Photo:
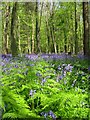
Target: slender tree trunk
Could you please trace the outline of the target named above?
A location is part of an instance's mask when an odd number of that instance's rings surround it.
[[[56,55],[57,53],[57,47],[55,37],[54,33],[55,33],[54,29],[54,25],[52,26],[53,28],[53,32],[52,30],[53,36],[52,34],[53,38],[54,48]]]
[[[89,39],[88,37],[89,41],[89,60],[90,58],[90,1],[88,4],[88,13],[89,17],[88,15],[89,21]],[[90,65],[90,62],[89,63]]]
[[[50,28],[50,32],[51,44],[51,53],[55,52],[54,43],[53,39],[53,35],[52,30],[53,30],[51,24],[50,26],[49,30]]]
[[[51,10],[50,17],[51,17],[50,20],[51,18],[50,22],[51,22],[50,26],[51,36],[54,49],[54,51],[57,55],[57,48],[55,36],[54,23],[53,25],[54,13],[54,2],[52,6],[52,12]]]
[[[36,53],[39,53],[40,51],[40,46],[39,33],[39,24],[38,23],[39,21],[38,16],[39,18],[38,13],[38,2],[36,0]]]
[[[48,20],[46,20],[46,29],[47,41],[48,46],[47,50],[48,48],[48,53],[50,53],[50,40],[49,31],[48,24]]]
[[[64,48],[66,54],[67,52],[67,39],[65,29],[64,31]]]
[[[21,39],[20,34],[20,19],[18,15],[18,46],[20,54],[21,54],[21,42],[20,37]]]
[[[38,26],[38,35],[39,47],[39,52],[41,53],[40,40],[40,33],[41,23],[42,13],[43,5],[43,1],[41,5],[41,10],[40,11],[38,23],[39,23]]]
[[[9,29],[8,31],[9,27],[9,21],[10,11],[10,7],[9,3],[6,3],[6,9],[5,18],[4,31],[4,44],[5,54],[8,54],[8,43],[9,33]]]
[[[37,53],[39,51],[38,48],[39,50],[38,45],[38,2],[36,0],[36,49]]]
[[[33,12],[32,23],[32,46],[31,44],[32,48],[31,46],[32,50],[32,53],[36,52],[33,50],[35,50],[34,45],[35,47],[35,36],[34,38],[35,34],[35,30],[34,19],[34,14]]]
[[[17,50],[17,37],[15,33],[16,32],[15,29],[16,25],[17,11],[17,3],[16,1],[13,5],[11,17],[11,52],[13,57],[17,56],[18,52],[17,54],[18,51]]]
[[[88,2],[83,2],[83,22],[84,30],[84,34],[83,43],[84,55],[88,56],[89,54],[89,27],[88,14]]]
[[[30,35],[28,34],[27,42],[28,48],[28,54],[31,54],[31,46],[30,48],[31,44],[30,39]]]
[[[75,1],[75,54],[79,53],[78,52],[78,46],[77,33],[77,10],[76,5],[77,3]]]
[[[46,4],[47,10],[46,8],[47,13],[45,17],[46,23],[46,30],[47,42],[46,42],[48,47],[46,52],[51,53],[52,53],[52,48],[53,50],[52,43],[53,45],[52,36],[52,32],[51,25],[49,20],[50,20],[49,16],[50,18],[49,14],[50,15],[49,11],[50,13],[50,7],[48,3]]]

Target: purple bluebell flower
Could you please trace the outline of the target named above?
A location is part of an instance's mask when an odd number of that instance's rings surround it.
[[[34,64],[30,64],[30,66],[34,66]]]
[[[42,112],[40,113],[42,117],[43,115],[46,119],[48,115],[48,113],[46,112]]]
[[[37,71],[36,76],[43,76],[38,72]]]
[[[59,64],[58,69],[59,70],[61,70],[61,66]]]
[[[47,78],[46,79],[50,78],[50,75],[49,75],[45,77]]]
[[[36,91],[37,90],[33,90],[31,89],[29,93],[30,96],[34,96],[33,95]]]
[[[44,78],[42,78],[41,85],[45,85],[44,84],[46,81],[46,79]]]
[[[77,58],[82,59],[86,58],[85,57],[84,54],[79,54],[78,53]]]
[[[62,80],[63,78],[62,74],[60,77],[59,75],[59,79]]]
[[[69,63],[65,68],[66,71],[71,72],[73,67],[73,65],[72,67]]]
[[[33,90],[31,88],[29,95],[32,96],[33,94]]]
[[[2,82],[0,85],[3,86],[5,85],[3,84]]]
[[[46,112],[44,115],[45,119],[48,115]]]
[[[38,55],[34,54],[29,54],[31,55],[26,54],[28,55],[24,56],[32,61],[36,60],[38,57]]]
[[[45,113],[46,112],[42,112],[39,114],[43,116]]]
[[[2,59],[6,58],[7,56],[4,54],[2,54]]]
[[[35,65],[33,64],[27,63],[26,66],[31,66],[31,67]]]
[[[90,73],[90,67],[89,65],[88,70]]]
[[[48,114],[50,116],[55,120],[56,118],[55,114],[50,110]]]
[[[66,71],[64,71],[63,76],[66,76]]]
[[[18,68],[18,65],[13,66],[16,68]]]
[[[3,72],[5,72],[9,69],[7,68],[5,68],[4,67]]]
[[[56,81],[57,82],[58,82],[64,77],[62,75],[58,75]]]
[[[2,65],[0,66],[5,66],[5,63],[3,62],[0,63]]]
[[[33,96],[35,94],[36,90],[32,90],[32,88],[29,93],[30,96]]]

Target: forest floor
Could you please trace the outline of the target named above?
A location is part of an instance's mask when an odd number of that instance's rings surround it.
[[[32,54],[28,55],[24,55],[21,57],[15,57],[13,58],[11,54],[7,54],[9,55],[2,55],[2,60],[0,64],[2,67],[1,84],[0,101],[0,109],[2,112],[2,118],[23,118],[27,119],[25,118],[36,119],[48,119],[56,120],[56,118],[63,119],[70,119],[74,120],[79,119],[77,120],[84,119],[90,119],[90,114],[89,116],[90,110],[89,101],[90,76],[90,72],[89,59],[84,56],[80,54],[76,56],[74,54],[73,56],[65,54],[59,54],[61,55],[53,54],[44,54],[38,55]]]

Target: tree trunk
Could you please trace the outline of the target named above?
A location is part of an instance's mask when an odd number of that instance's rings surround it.
[[[54,49],[54,51],[57,55],[57,48],[55,36],[54,23],[53,25],[54,13],[54,3],[53,1],[52,9],[50,15],[51,19],[50,17],[50,23],[51,21],[50,26],[51,36]]]
[[[16,25],[17,11],[17,5],[18,5],[16,1],[13,5],[11,17],[11,52],[13,57],[17,56],[18,53],[17,48],[17,37],[15,33],[16,33],[15,29]]]
[[[64,48],[66,54],[67,52],[67,39],[65,29],[64,31]]]
[[[32,44],[31,45],[32,53],[36,52],[33,50],[35,50],[34,45],[35,47],[35,36],[34,38],[35,34],[35,30],[34,19],[34,14],[33,12],[32,23]]]
[[[77,33],[77,14],[76,5],[77,3],[75,1],[75,54],[79,53],[78,52],[78,46]]]
[[[88,37],[89,43],[89,60],[90,58],[90,3],[89,1],[88,7],[88,11],[89,17],[88,15],[89,21],[89,39]],[[90,65],[90,62],[89,63]]]
[[[48,48],[48,53],[52,53],[50,51],[51,46],[50,48],[50,38],[48,25],[48,20],[46,20],[46,29],[47,41],[48,46],[47,50]]]
[[[20,54],[21,54],[21,47],[20,34],[20,19],[18,15],[18,46]]]
[[[9,3],[6,3],[6,8],[5,15],[5,19],[4,32],[4,44],[5,54],[8,54],[8,45],[9,31],[9,21],[10,11],[10,7]]]
[[[31,44],[30,39],[30,35],[28,34],[27,42],[28,48],[28,54],[31,54],[31,46],[30,48]]]
[[[83,2],[83,20],[84,32],[83,45],[84,55],[88,56],[89,54],[89,27],[88,14],[88,2]]]
[[[52,33],[53,33],[53,40],[54,46],[55,54],[57,54],[57,47],[56,43],[55,34],[54,33],[55,33],[54,29],[54,25],[52,25],[53,29]]]
[[[39,31],[38,18],[38,2],[36,0],[36,53],[39,53],[40,51],[40,44],[39,35]]]
[[[40,40],[40,33],[41,23],[42,13],[43,5],[43,1],[41,5],[41,10],[40,11],[38,23],[39,23],[38,26],[38,36],[39,46],[38,44],[39,48],[39,52],[41,53]]]

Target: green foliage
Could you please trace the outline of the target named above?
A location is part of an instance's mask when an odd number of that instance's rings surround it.
[[[51,7],[50,3],[48,2],[42,4],[42,2],[40,3],[38,3],[38,25],[38,29],[37,31],[39,39],[38,43],[40,43],[40,51],[46,53],[54,52],[54,50],[53,49],[55,44],[54,41],[56,42],[56,48],[58,52],[59,54],[60,52],[61,51],[65,51],[64,45],[65,46],[66,44],[67,48],[67,52],[69,51],[74,52],[75,41],[75,4],[72,2],[59,3],[57,2]],[[4,2],[0,8],[2,9],[2,33],[4,37],[3,38],[3,42],[2,46],[3,48],[2,52],[5,53],[6,46],[5,48],[4,43],[4,41],[6,45],[9,53],[12,51],[10,47],[12,44],[12,50],[15,46],[15,43],[13,43],[16,41],[17,52],[21,54],[30,52],[29,53],[37,51],[36,44],[36,17],[37,19],[36,12],[36,3],[34,2],[28,2],[28,4],[23,2],[22,3],[18,3],[17,10],[17,18],[15,21],[17,22],[17,26],[16,24],[13,26],[15,30],[13,31],[14,33],[15,40],[11,44],[11,38],[10,34],[11,28],[12,14],[13,2],[11,3],[6,3]],[[79,52],[81,52],[83,48],[83,41],[82,36],[83,38],[83,32],[82,5],[80,2],[77,2],[77,35],[79,48]],[[5,22],[6,24],[8,19],[8,23],[6,27]],[[34,43],[34,51],[32,50],[33,46]],[[6,41],[8,41],[8,45],[7,43]],[[15,50],[13,54],[16,52]],[[8,7],[8,9],[5,8]],[[3,17],[6,16],[8,17]]]
[[[8,70],[7,71],[3,73],[1,84],[2,90],[2,95],[0,98],[0,105],[3,111],[2,113],[2,117],[5,118],[28,118],[32,117],[37,118],[42,118],[44,117],[39,115],[43,112],[47,112],[48,113],[51,109],[57,118],[63,117],[61,118],[76,118],[74,117],[81,118],[87,118],[89,109],[88,100],[88,95],[86,87],[87,88],[88,87],[87,83],[88,73],[83,76],[82,75],[82,71],[80,71],[76,70],[73,66],[72,72],[67,71],[66,76],[59,81],[57,81],[58,75],[61,75],[61,71],[57,69],[58,65],[62,65],[64,64],[59,61],[49,61],[49,62],[44,60],[30,61],[23,59],[24,60],[17,59],[17,62],[12,61],[10,65],[8,62],[5,67],[5,69],[7,65]],[[72,86],[74,80],[76,80],[76,82],[75,86]],[[69,63],[69,61],[66,61],[66,67]],[[82,85],[82,80],[86,82]],[[61,70],[65,69],[62,66]],[[50,118],[50,115],[46,117]],[[73,65],[73,61],[71,64]],[[81,63],[77,64],[80,65],[80,64]],[[16,64],[17,66],[14,65]]]

